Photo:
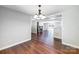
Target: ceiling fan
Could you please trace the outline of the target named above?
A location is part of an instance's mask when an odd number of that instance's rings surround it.
[[[33,20],[38,21],[44,21],[48,20],[53,21],[54,20],[58,20],[62,17],[61,13],[58,13],[53,15],[45,16],[46,15],[42,14],[42,10],[41,9],[42,5],[38,5],[38,13],[34,15]]]
[[[41,5],[38,5],[39,9],[38,8],[38,13],[34,15],[34,17],[32,18],[39,20],[47,18],[45,17],[47,16],[43,15],[41,11],[43,11],[41,9]]]

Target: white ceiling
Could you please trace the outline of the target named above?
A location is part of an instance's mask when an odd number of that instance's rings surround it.
[[[29,15],[32,15],[30,16],[34,15],[38,12],[37,9],[38,11],[38,6],[36,5],[2,5],[5,7],[15,10],[26,13]],[[54,13],[60,12],[68,9],[71,9],[69,8],[73,6],[63,5],[42,5],[41,10],[42,10],[42,14],[49,15],[53,14]]]

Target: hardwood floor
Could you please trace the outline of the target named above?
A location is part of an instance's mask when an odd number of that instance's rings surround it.
[[[65,45],[62,44],[62,39],[54,38],[50,35],[53,35],[48,31],[44,31],[44,33],[38,33],[38,34],[37,38],[44,43],[48,45],[46,46],[50,46],[50,47],[62,52],[64,53],[62,54],[79,54],[79,49],[69,46]]]
[[[58,54],[63,53],[59,51],[52,48],[51,48],[42,42],[36,40],[32,40],[28,42],[28,45],[27,42],[21,44],[7,49],[2,51],[0,51],[1,54]]]
[[[73,54],[71,53],[78,54],[79,52],[79,50],[74,48],[63,45],[62,46],[62,41],[60,39],[54,38],[53,40],[52,36],[50,36],[49,37],[48,32],[46,33],[47,32],[44,33],[38,33],[38,35],[32,34],[32,40],[18,45],[4,50],[0,51],[0,54]]]

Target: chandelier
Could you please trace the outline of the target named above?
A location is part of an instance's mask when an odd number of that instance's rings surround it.
[[[41,5],[38,5],[39,9],[38,8],[38,13],[34,15],[34,19],[45,19],[46,18],[45,15],[44,16],[41,12]]]

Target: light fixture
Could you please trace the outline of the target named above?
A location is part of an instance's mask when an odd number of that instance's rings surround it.
[[[34,15],[34,19],[45,19],[46,18],[45,15],[44,16],[41,12],[41,5],[38,5],[39,9],[38,8],[38,13]]]

